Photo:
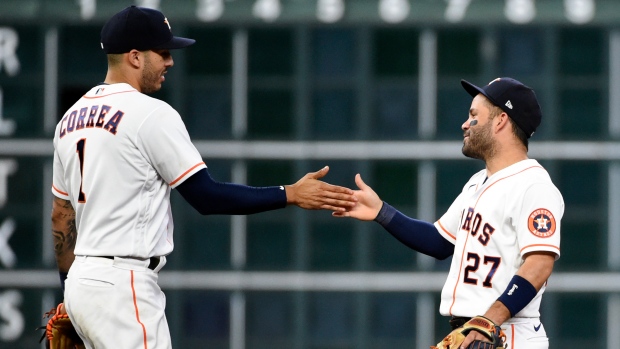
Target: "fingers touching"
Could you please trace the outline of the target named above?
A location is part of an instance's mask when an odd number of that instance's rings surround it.
[[[287,197],[287,202],[298,206],[302,208],[314,210],[323,209],[335,211],[344,211],[356,205],[357,200],[352,189],[334,185],[318,180],[325,176],[329,170],[327,166],[316,172],[308,173],[295,184],[286,187]]]

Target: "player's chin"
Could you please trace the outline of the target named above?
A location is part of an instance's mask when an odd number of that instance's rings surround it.
[[[142,90],[141,92],[145,94],[149,94],[154,93],[160,90],[161,88],[161,83],[160,85],[154,86],[150,86],[147,88],[142,88]]]

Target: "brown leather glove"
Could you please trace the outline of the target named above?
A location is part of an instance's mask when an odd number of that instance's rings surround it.
[[[52,349],[85,349],[84,343],[79,336],[76,331],[64,308],[64,304],[60,303],[56,308],[51,310],[44,315],[44,318],[49,318],[49,319],[45,328],[46,331],[42,340],[46,339],[46,347]]]
[[[476,316],[467,322],[462,326],[452,331],[440,342],[435,346],[429,347],[432,349],[458,349],[471,330],[478,331],[486,337],[487,341],[482,341],[476,340],[469,345],[468,349],[501,349],[505,348],[504,343],[505,335],[498,325],[497,327],[491,320],[481,316]]]

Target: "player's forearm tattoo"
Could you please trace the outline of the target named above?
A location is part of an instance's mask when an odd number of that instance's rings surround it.
[[[75,212],[69,201],[56,198],[54,201],[54,208],[52,214],[52,234],[54,238],[54,252],[57,258],[64,257],[66,254],[73,255],[73,251],[75,247],[75,243],[77,239],[77,229],[75,223]]]
[[[73,251],[75,247],[75,243],[77,238],[77,231],[75,225],[75,219],[73,219],[68,222],[67,227],[67,231],[51,230],[54,238],[54,246],[55,253],[58,257],[67,251]]]

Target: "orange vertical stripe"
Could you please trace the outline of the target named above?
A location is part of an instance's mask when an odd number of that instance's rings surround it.
[[[456,290],[460,282],[461,272],[463,268],[462,267],[464,259],[464,253],[466,249],[467,245],[467,241],[470,235],[469,232],[466,236],[464,245],[463,250],[461,253],[462,258],[460,262],[459,269],[456,282],[453,290],[452,299],[452,303],[449,309],[449,314],[453,316],[452,309],[455,304],[456,298]]]
[[[134,284],[134,271],[132,270],[130,271],[131,275],[131,284],[133,299],[137,322],[142,326],[143,332],[144,348],[146,349],[148,348],[147,343],[147,338],[146,329],[144,325],[140,320],[136,294]]]

